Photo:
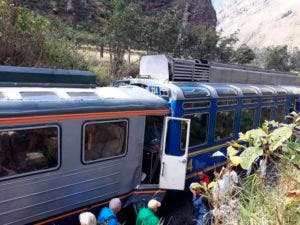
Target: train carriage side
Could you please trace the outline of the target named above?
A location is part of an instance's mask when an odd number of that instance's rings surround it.
[[[295,110],[296,102],[292,102],[291,99],[295,101],[299,96],[296,87],[270,86],[265,85],[227,84],[219,84],[188,82],[176,82],[169,85],[172,93],[170,100],[171,112],[173,116],[191,119],[188,161],[187,168],[187,179],[193,178],[196,172],[200,167],[209,170],[225,165],[226,161],[225,157],[212,157],[213,153],[219,150],[225,153],[227,146],[227,142],[233,140],[237,140],[240,132],[245,132],[250,129],[258,127],[266,120],[274,120],[283,122],[290,110]],[[184,137],[185,128],[175,125],[172,130],[172,136],[170,143],[172,154],[176,155],[180,154]]]
[[[141,183],[142,155],[146,116],[165,116],[170,112],[166,101],[140,88],[136,87],[82,89],[48,88],[25,88],[1,87],[0,92],[0,217],[0,224],[26,224],[41,220],[40,224],[48,224],[75,214],[87,209],[91,210],[98,208],[109,198],[119,196],[123,201],[134,195],[135,187]],[[148,190],[147,193],[152,195],[155,191]]]

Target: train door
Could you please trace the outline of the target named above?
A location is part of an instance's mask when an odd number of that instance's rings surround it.
[[[160,156],[161,158],[160,149],[162,136],[163,132],[164,120],[164,116],[147,116],[145,124],[145,130],[143,150],[142,174],[142,184],[159,184],[160,162]]]
[[[190,128],[190,119],[169,117],[166,117],[165,120],[163,132],[162,149],[160,177],[159,186],[161,188],[175,190],[184,190],[185,184],[186,173],[188,153],[189,140]],[[182,151],[182,155],[173,155],[169,149],[173,146],[169,146],[168,140],[172,137],[169,137],[170,123],[181,123],[180,125],[185,127],[187,132],[186,133],[186,137],[184,137],[185,141],[184,145],[184,151]]]

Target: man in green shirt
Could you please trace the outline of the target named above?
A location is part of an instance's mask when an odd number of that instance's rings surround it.
[[[159,224],[159,220],[155,213],[157,210],[161,205],[162,204],[158,201],[154,199],[152,199],[148,202],[148,206],[149,207],[140,209],[137,216],[136,225],[157,225]]]

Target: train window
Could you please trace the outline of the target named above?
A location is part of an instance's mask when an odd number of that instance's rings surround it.
[[[273,98],[263,98],[262,101],[264,103],[273,102]]]
[[[208,133],[209,121],[209,113],[203,113],[199,114],[187,115],[183,117],[191,120],[190,134],[189,147],[193,147],[201,145],[207,142]],[[184,140],[186,136],[186,127],[182,125],[181,132],[181,148],[184,148],[183,143],[185,144],[185,140]]]
[[[263,121],[267,121],[271,120],[272,108],[270,107],[262,107],[261,112],[261,116],[260,123],[262,124],[265,122]]]
[[[255,121],[256,109],[254,108],[250,109],[242,109],[241,114],[240,127],[240,131],[244,133],[249,130],[253,129],[255,125]]]
[[[127,121],[123,120],[121,121],[113,121],[97,122],[89,123],[85,124],[84,129],[84,149],[83,156],[84,162],[89,162],[102,160],[104,159],[116,157],[124,155],[126,151],[127,131]]]
[[[233,136],[235,128],[234,127],[235,114],[236,114],[234,110],[230,110],[232,111],[221,111],[217,112],[216,124],[215,135],[215,140],[220,140],[228,138]]]
[[[206,108],[210,106],[210,102],[206,101],[202,102],[187,102],[183,103],[183,108],[186,109],[193,109]]]
[[[251,104],[257,104],[258,100],[253,98],[248,98],[250,99],[243,99],[243,103],[244,105]]]
[[[278,97],[277,100],[279,102],[285,102],[286,101],[286,97]]]
[[[49,92],[43,91],[45,92],[20,92],[21,96],[22,96],[23,100],[30,100],[28,101],[41,100],[50,101],[59,100],[59,97],[53,92]]]
[[[256,89],[249,87],[242,87],[241,90],[242,88],[242,92],[244,96],[251,96],[258,95],[257,91],[256,90]]]
[[[70,99],[77,100],[95,100],[99,99],[98,95],[96,93],[92,92],[67,92],[67,94],[72,98]]]
[[[281,104],[277,106],[276,119],[276,121],[281,122],[283,122],[285,117],[285,105],[283,104]]]
[[[222,86],[214,86],[215,89],[219,97],[226,97],[233,96],[237,96],[237,92],[234,88],[230,87]]]
[[[234,99],[232,100],[219,100],[217,103],[218,106],[224,106],[237,105],[238,103],[238,101]]]
[[[0,100],[5,100],[5,98],[4,94],[0,92]]]
[[[287,91],[285,89],[277,87],[276,90],[278,95],[287,95]]]
[[[25,128],[17,128],[4,130],[0,130],[0,178],[22,175],[28,173],[33,173],[51,169],[57,169],[59,162],[58,156],[59,146],[59,129],[55,126],[49,126],[45,127]]]
[[[264,87],[262,87],[261,90],[262,94],[265,95],[273,95],[274,94],[274,90],[270,88]]]
[[[205,88],[199,87],[191,87],[185,86],[187,87],[181,87],[182,90],[185,97],[188,98],[195,98],[208,97],[210,96],[210,92]]]

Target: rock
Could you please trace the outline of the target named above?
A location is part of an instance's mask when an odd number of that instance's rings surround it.
[[[260,48],[275,45],[288,45],[289,48],[300,47],[300,7],[299,0],[263,0],[231,0],[229,4],[225,5],[223,10],[219,11],[217,16],[218,20],[217,30],[222,31],[223,36],[228,36],[233,33],[237,32],[237,37],[239,41],[236,46],[246,43],[250,46]]]

